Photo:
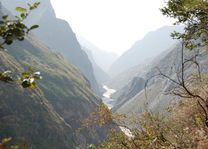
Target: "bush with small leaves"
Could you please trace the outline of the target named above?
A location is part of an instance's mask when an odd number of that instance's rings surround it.
[[[30,67],[28,71],[22,73],[22,76],[20,80],[21,80],[21,84],[23,88],[31,88],[33,89],[37,87],[37,85],[35,81],[38,80],[42,79],[42,77],[40,73],[41,72],[36,72],[31,68]]]
[[[3,49],[4,49],[3,45],[5,44],[9,45],[13,43],[14,40],[18,40],[20,41],[24,40],[25,35],[29,33],[29,31],[30,31],[39,27],[38,25],[34,25],[30,27],[27,27],[23,22],[27,17],[29,15],[30,11],[36,9],[40,3],[39,2],[32,4],[33,5],[28,4],[29,8],[27,8],[17,7],[16,10],[21,13],[19,14],[21,15],[15,16],[15,19],[13,19],[7,15],[2,16],[2,18],[0,21],[0,37],[1,37],[3,41],[0,45],[0,48]]]
[[[23,21],[27,18],[30,12],[31,11],[35,9],[39,6],[40,2],[36,2],[33,4],[28,4],[28,8],[18,7],[16,7],[16,12],[17,10],[20,14],[17,16],[15,16],[15,19],[10,17],[7,15],[2,16],[2,19],[0,19],[0,38],[2,42],[1,44],[0,42],[0,49],[4,49],[4,44],[8,45],[12,44],[15,40],[21,41],[24,40],[25,37],[30,31],[39,27],[38,25],[32,25],[31,27],[27,27],[24,23]],[[21,77],[20,79],[16,79],[12,76],[12,72],[10,71],[8,71],[0,72],[0,81],[2,81],[8,83],[12,83],[17,82],[21,84],[23,88],[33,88],[33,90],[37,86],[35,81],[43,78],[40,76],[40,72],[34,72],[30,67],[28,72],[23,72]]]
[[[27,148],[27,144],[25,143],[20,144],[22,145],[11,145],[12,143],[12,138],[3,138],[1,142],[0,143],[0,149],[26,149]]]

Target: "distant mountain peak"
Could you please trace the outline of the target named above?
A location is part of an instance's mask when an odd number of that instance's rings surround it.
[[[138,41],[128,50],[119,57],[112,65],[110,69],[109,74],[112,76],[118,75],[118,74],[135,66],[144,63],[147,59],[151,59],[155,57],[161,53],[166,50],[177,41],[172,39],[170,35],[174,30],[178,31],[182,31],[183,29],[183,27],[179,26],[164,26],[154,31],[152,31],[146,34],[143,39],[142,39]]]
[[[77,37],[77,38],[81,45],[82,46],[86,48],[91,51],[94,59],[97,65],[102,68],[105,72],[109,72],[108,71],[110,67],[113,63],[118,57],[118,55],[113,52],[108,52],[100,49],[94,45],[86,39],[84,37],[78,36]]]

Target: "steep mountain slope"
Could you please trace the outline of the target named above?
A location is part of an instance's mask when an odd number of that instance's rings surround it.
[[[117,93],[121,91],[120,90],[129,84],[131,84],[132,78],[139,76],[141,78],[145,78],[145,76],[152,67],[152,65],[158,61],[163,58],[171,51],[175,48],[176,44],[175,44],[163,52],[158,56],[151,60],[145,62],[145,64],[141,64],[133,67],[119,74],[114,77],[110,78],[110,79],[107,83],[107,84],[109,87],[118,91]]]
[[[153,32],[148,33],[142,40],[136,42],[132,47],[132,48],[127,51],[116,60],[111,67],[109,73],[111,76],[115,76],[122,72],[140,64],[146,63],[161,53],[166,50],[172,45],[176,42],[170,37],[171,32],[175,31],[173,30],[181,31],[182,29],[182,27],[165,26]]]
[[[89,60],[86,53],[82,50],[76,38],[76,36],[67,22],[63,20],[56,18],[54,11],[51,4],[50,0],[45,0],[41,2],[39,9],[31,13],[26,22],[28,24],[37,24],[41,27],[33,32],[39,40],[45,44],[53,50],[57,52],[59,52],[71,63],[80,69],[81,71],[86,77],[89,80],[93,90],[97,93],[99,94],[98,84],[97,84],[93,71],[92,65]],[[15,0],[2,0],[3,5],[8,9],[14,13],[17,13],[14,11],[16,6],[26,6],[28,2],[36,2],[36,0],[23,1]]]
[[[34,90],[28,89],[23,89],[16,84],[5,84],[4,82],[0,82],[0,86],[1,90],[0,95],[0,138],[5,137],[12,137],[14,142],[22,143],[26,141],[29,147],[27,148],[42,149],[64,149],[68,148],[75,149],[79,144],[83,148],[85,148],[87,144],[93,143],[97,143],[104,138],[107,132],[107,126],[99,129],[95,127],[95,130],[84,129],[79,132],[76,130],[81,127],[83,119],[89,116],[90,113],[95,110],[98,105],[102,103],[100,99],[94,94],[90,88],[90,84],[80,72],[77,68],[69,64],[59,53],[54,53],[32,36],[28,36],[23,42],[15,42],[10,46],[4,46],[9,51],[0,51],[0,57],[1,55],[0,64],[1,66],[0,71],[10,70],[18,75],[30,66],[32,66],[34,70],[40,71],[44,79],[38,83],[38,88]],[[0,7],[0,18],[2,15]]]
[[[102,87],[102,85],[110,79],[108,78],[110,78],[106,72],[105,73],[103,69],[98,66],[93,57],[91,50],[88,49],[84,47],[82,47],[82,48],[87,54],[92,64],[95,76],[97,81],[100,86],[101,89]]]
[[[98,66],[104,70],[106,72],[108,72],[111,65],[115,62],[118,57],[115,53],[110,52],[106,52],[101,50],[88,41],[82,37],[79,36],[77,37],[79,42],[80,42],[81,46],[86,47],[84,48],[89,49],[92,53],[92,55],[94,59]]]
[[[89,115],[102,101],[94,95],[90,89],[90,85],[85,79],[83,75],[79,73],[78,69],[69,64],[58,54],[54,54],[43,45],[38,42],[33,38],[30,37],[28,40],[20,43],[19,42],[15,43],[11,46],[7,47],[9,53],[1,52],[1,70],[11,70],[14,72],[21,72],[30,65],[36,70],[40,71],[44,79],[40,81],[38,89],[34,91],[30,90],[24,90],[14,85],[6,85],[1,82],[1,95],[0,114],[1,124],[0,132],[1,136],[11,136],[18,139],[25,139],[31,147],[41,149],[49,148],[56,149],[74,148],[80,144],[84,144],[93,142],[96,143],[101,139],[105,131],[105,127],[103,132],[87,130],[84,130],[79,133],[75,130],[81,127],[81,121]]]
[[[163,79],[159,77],[154,77],[149,81],[148,86],[149,86],[145,94],[145,89],[143,89],[137,93],[134,97],[128,99],[122,106],[117,109],[117,107],[114,108],[119,111],[126,112],[130,110],[130,106],[132,108],[131,111],[137,113],[143,112],[144,108],[149,108],[153,110],[156,110],[161,111],[167,108],[171,101],[173,101],[174,97],[175,96],[169,96],[164,94],[166,89],[172,85],[173,85],[171,81],[170,83],[167,79]],[[156,67],[160,68],[162,72],[174,78],[175,76],[175,70],[170,68],[173,67],[179,68],[180,66],[180,44],[178,44],[170,51],[163,57],[161,55],[161,59],[159,59],[155,61],[153,61],[151,66],[147,72],[143,77],[146,80],[150,79],[154,75],[158,74]]]
[[[138,75],[143,77],[147,72],[149,67],[150,67],[151,63],[152,62],[147,63],[143,65],[139,65],[131,68],[119,74],[114,77],[110,78],[110,80],[106,83],[109,87],[118,91],[122,90],[123,87],[128,86],[128,84],[133,80],[131,79],[138,76]]]
[[[117,100],[116,101],[114,104],[114,107],[116,107],[112,109],[118,109],[130,99],[132,98],[142,90],[143,90],[145,86],[146,80],[140,77],[134,77],[132,81],[125,86],[119,90],[114,94],[113,94],[112,98]]]
[[[161,72],[174,79],[176,79],[176,71],[180,69],[181,65],[181,58],[180,60],[181,54],[181,46],[180,44],[176,44],[172,49],[161,55],[156,59],[152,62],[151,67],[147,69],[145,74],[139,74],[131,79],[133,81],[130,83],[137,83],[134,81],[135,77],[139,78],[143,78],[145,80],[149,80],[148,83],[148,87],[146,91],[145,92],[144,86],[135,94],[136,93],[132,94],[128,91],[130,91],[136,88],[135,87],[128,84],[121,90],[116,94],[118,100],[116,105],[113,110],[118,111],[124,113],[140,113],[147,108],[153,110],[151,111],[163,112],[167,109],[170,104],[179,100],[179,97],[174,96],[169,94],[165,94],[168,90],[174,86],[174,84],[170,80],[160,77],[151,77],[156,75],[159,73],[157,68],[159,68]],[[198,59],[202,65],[201,66],[201,70],[207,72],[207,67],[206,67],[208,60],[206,56],[208,54],[204,53],[203,53],[199,59]],[[192,56],[190,55],[194,53],[194,51],[191,52],[187,50],[185,54],[185,59]],[[189,69],[185,72],[190,74],[194,73],[193,71],[193,67],[189,67]],[[141,82],[136,85],[139,86],[143,85],[143,82]],[[126,95],[121,94],[122,90]],[[134,95],[129,98],[127,97],[131,95]]]

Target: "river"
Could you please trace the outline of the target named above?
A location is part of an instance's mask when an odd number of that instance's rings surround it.
[[[115,104],[115,102],[116,100],[111,98],[111,95],[116,92],[116,90],[108,88],[105,84],[103,87],[106,91],[103,95],[103,98],[102,99],[105,105],[106,104],[110,110],[111,109],[112,109]],[[121,131],[123,131],[126,136],[130,138],[133,138],[134,137],[129,129],[125,128],[126,127],[122,127],[120,126]]]
[[[115,99],[113,99],[112,100],[111,95],[116,92],[116,90],[108,88],[105,84],[103,87],[106,91],[103,95],[103,98],[102,99],[105,105],[106,104],[107,105],[109,109],[113,108],[113,107],[115,103]]]

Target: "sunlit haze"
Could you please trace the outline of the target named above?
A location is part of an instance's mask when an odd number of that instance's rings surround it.
[[[54,6],[57,17],[67,20],[75,32],[77,34],[83,37],[101,49],[107,51],[114,52],[120,55],[124,51],[129,49],[135,42],[143,37],[147,32],[155,30],[165,25],[171,25],[173,21],[163,16],[159,10],[164,4],[164,0],[52,0],[53,8]]]

